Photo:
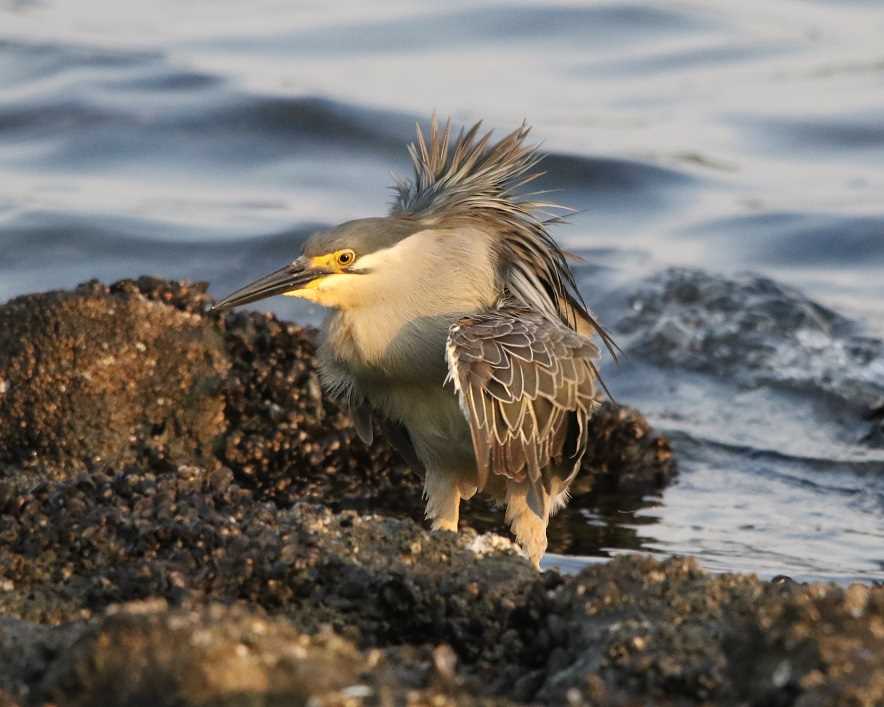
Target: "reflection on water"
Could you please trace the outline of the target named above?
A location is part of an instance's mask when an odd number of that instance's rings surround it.
[[[526,116],[549,153],[545,186],[578,212],[556,235],[587,259],[577,272],[581,290],[630,354],[621,367],[604,369],[618,400],[637,406],[674,438],[682,475],[660,498],[581,496],[552,524],[551,544],[566,565],[625,551],[695,554],[710,568],[838,579],[884,577],[884,348],[884,122],[884,8],[875,3],[791,0],[738,3],[648,0],[581,4],[453,2],[441,7],[400,2],[316,4],[263,0],[253,3],[130,2],[0,1],[0,300],[29,291],[143,274],[209,280],[220,294],[290,259],[302,238],[317,226],[385,211],[390,173],[408,170],[403,144],[432,111],[509,130]],[[303,303],[278,300],[260,304],[287,316],[316,322],[321,312]],[[470,511],[490,524],[490,508]]]

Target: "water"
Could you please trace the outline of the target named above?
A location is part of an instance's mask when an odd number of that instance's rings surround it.
[[[620,552],[692,553],[710,568],[850,581],[884,579],[884,44],[884,7],[872,1],[600,2],[579,4],[451,2],[439,7],[413,3],[151,2],[0,0],[0,301],[17,294],[142,274],[209,280],[218,295],[294,256],[298,240],[317,226],[385,211],[391,172],[408,173],[403,145],[434,109],[462,124],[478,118],[503,131],[528,118],[549,154],[547,186],[559,189],[558,200],[581,211],[556,235],[586,259],[577,272],[583,294],[629,353],[624,364],[604,370],[618,399],[637,406],[673,438],[683,473],[661,497],[571,509],[564,520],[572,538],[556,561],[570,566]],[[287,317],[317,321],[318,310],[278,298],[264,305]]]

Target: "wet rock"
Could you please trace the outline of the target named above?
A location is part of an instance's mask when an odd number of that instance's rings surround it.
[[[781,345],[790,340],[797,343],[801,336],[817,333],[827,337],[848,325],[847,320],[809,300],[797,291],[766,278],[753,275],[736,276],[730,279],[695,269],[671,268],[651,278],[629,302],[631,313],[620,322],[617,329],[630,338],[629,348],[655,361],[700,370],[731,374],[768,368]]]
[[[676,464],[670,444],[667,438],[654,431],[641,413],[633,408],[605,401],[594,413],[590,421],[588,437],[589,441],[581,473],[577,479],[572,490],[574,494],[582,494],[594,491],[642,496],[660,491],[672,481],[676,473]]]
[[[864,416],[869,423],[869,428],[861,440],[871,446],[884,448],[884,401],[878,399],[869,407]]]
[[[726,278],[693,269],[671,268],[652,278],[628,303],[630,311],[617,326],[622,345],[635,354],[659,364],[736,378],[745,385],[769,384],[810,392],[821,392],[854,407],[860,415],[880,404],[884,391],[884,342],[861,334],[851,321],[816,303],[794,289],[763,277],[747,274]]]

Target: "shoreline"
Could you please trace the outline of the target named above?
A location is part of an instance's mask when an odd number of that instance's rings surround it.
[[[24,296],[0,306],[0,324],[7,333],[0,348],[0,704],[298,704],[509,704],[876,704],[884,700],[884,588],[760,581],[752,575],[704,573],[692,559],[620,556],[568,575],[534,572],[508,539],[492,532],[430,533],[415,521],[421,480],[395,460],[381,438],[368,449],[357,440],[344,415],[323,396],[317,380],[310,330],[260,314],[205,315],[210,300],[204,286],[142,278],[106,286],[92,281],[72,291]],[[625,495],[658,491],[677,473],[669,446],[634,410],[610,406],[596,421],[595,445],[582,473],[586,485]],[[503,531],[502,519],[480,522],[489,509],[480,509],[476,524],[484,531]]]

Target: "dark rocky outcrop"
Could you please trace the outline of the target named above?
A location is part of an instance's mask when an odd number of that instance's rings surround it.
[[[85,705],[304,704],[308,695],[331,704],[403,704],[410,695],[413,704],[689,704],[878,705],[884,697],[884,680],[880,658],[884,649],[884,589],[767,583],[748,576],[705,574],[691,560],[656,561],[648,558],[622,557],[567,578],[525,572],[525,561],[505,554],[479,557],[464,548],[467,540],[428,537],[408,521],[396,522],[394,534],[429,548],[430,557],[456,543],[447,571],[474,578],[455,598],[450,583],[429,594],[407,569],[402,575],[372,552],[360,568],[367,584],[325,585],[321,603],[359,606],[350,614],[356,624],[379,610],[394,633],[344,637],[339,629],[313,626],[316,608],[295,602],[281,611],[266,611],[249,602],[220,605],[193,596],[172,606],[163,598],[112,606],[91,620],[52,628],[7,619],[0,624],[0,685],[25,704],[55,703]],[[460,643],[447,627],[459,621],[452,603],[472,604],[467,643]],[[368,518],[363,529],[373,533],[390,521]],[[378,600],[371,578],[387,576]],[[413,617],[434,617],[418,628]],[[340,531],[335,521],[329,531],[333,539]]]
[[[16,298],[0,308],[0,377],[0,501],[4,496],[3,476],[10,484],[32,484],[35,479],[57,479],[97,470],[116,475],[135,462],[146,470],[193,463],[211,470],[230,469],[237,483],[254,492],[256,499],[284,507],[306,499],[340,509],[380,511],[422,520],[422,478],[401,463],[379,432],[368,448],[356,436],[345,413],[322,393],[317,372],[316,331],[255,313],[206,314],[211,301],[202,286],[143,278],[107,286],[92,281],[71,292],[55,292]],[[667,441],[652,431],[638,412],[608,403],[593,417],[591,433],[593,441],[574,492],[586,494],[595,486],[640,495],[660,490],[673,476],[675,467]],[[488,506],[479,502],[476,509],[488,528]],[[493,513],[492,526],[505,533],[500,513]],[[556,550],[556,528],[552,531],[552,549]]]
[[[72,292],[54,292],[17,298],[0,307],[0,420],[0,463],[53,469],[56,476],[77,472],[105,462],[119,464],[134,459],[138,444],[146,440],[165,445],[181,456],[203,456],[211,451],[213,440],[225,430],[223,388],[230,366],[221,335],[199,315],[150,300],[122,283],[111,290],[92,282]]]
[[[0,705],[126,705],[575,704],[874,705],[884,703],[884,589],[767,583],[748,576],[705,574],[691,560],[624,556],[571,577],[535,572],[507,539],[466,528],[459,535],[430,533],[420,525],[420,478],[396,459],[379,434],[370,448],[356,439],[343,412],[322,395],[316,375],[313,332],[260,314],[209,315],[204,287],[144,279],[21,298],[0,307],[0,629]],[[590,503],[594,493],[641,495],[667,484],[675,469],[668,446],[636,411],[607,403],[594,420],[592,447],[576,489],[578,501]],[[463,525],[501,530],[500,514],[479,506]]]

